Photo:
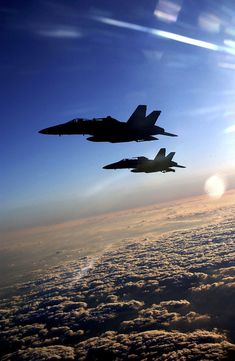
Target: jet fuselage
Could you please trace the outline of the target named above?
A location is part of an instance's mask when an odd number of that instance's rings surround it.
[[[148,159],[144,157],[136,157],[138,158],[128,159],[124,159],[118,162],[113,163],[103,167],[105,169],[123,169],[132,168],[136,168],[141,164],[144,162],[148,161]]]
[[[169,170],[170,167],[174,165],[171,164],[174,163],[165,159],[157,160],[150,160],[148,159],[147,161],[142,163],[138,164],[136,168],[131,171],[137,173],[142,172],[148,173],[157,172],[164,172],[169,171]],[[170,170],[170,171],[173,171],[174,173],[174,170]]]
[[[119,169],[132,168],[131,172],[138,173],[142,173],[142,172],[146,173],[161,172],[165,173],[168,172],[175,172],[175,170],[171,168],[173,167],[184,168],[186,167],[179,165],[176,162],[172,161],[172,159],[175,153],[173,152],[171,153],[167,156],[165,156],[165,148],[162,148],[159,152],[157,156],[152,160],[142,156],[143,157],[139,157],[132,159],[124,159],[118,162],[107,165],[102,168],[107,169]]]
[[[58,125],[43,129],[38,132],[42,134],[55,135],[68,135],[77,134],[86,135],[92,135],[86,139],[95,142],[100,142],[105,141],[114,143],[119,142],[138,141],[142,141],[157,140],[153,135],[161,134],[163,135],[176,136],[173,134],[165,132],[164,128],[154,125],[149,125],[144,123],[140,125],[134,125],[127,122],[121,122],[109,116],[109,117],[97,119],[88,120],[84,119],[75,119],[71,121]]]

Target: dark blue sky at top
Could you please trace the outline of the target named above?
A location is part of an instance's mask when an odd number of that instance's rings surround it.
[[[234,102],[235,88],[235,3],[231,1],[182,0],[80,1],[8,1],[0,2],[0,39],[1,45],[0,64],[1,142],[1,213],[2,225],[8,228],[19,226],[50,223],[109,210],[125,208],[150,202],[173,199],[180,196],[203,192],[197,182],[197,176],[206,177],[219,171],[234,160],[235,150],[234,132],[235,116]],[[110,115],[125,121],[138,104],[147,104],[149,112],[156,108],[163,111],[158,123],[168,131],[179,134],[178,138],[162,138],[155,142],[116,144],[102,143],[90,143],[82,136],[48,137],[36,133],[40,129],[78,117],[92,118]],[[104,171],[101,166],[125,157],[144,155],[151,157],[164,145],[168,151],[176,151],[176,161],[187,166],[187,170],[179,170],[174,174],[133,175],[127,171],[115,172]],[[154,34],[153,29],[162,30],[174,35],[174,40]],[[198,39],[216,47],[212,51],[209,44],[202,47],[196,42]],[[191,40],[191,46],[181,39],[180,34]],[[139,30],[132,26],[140,25]]]

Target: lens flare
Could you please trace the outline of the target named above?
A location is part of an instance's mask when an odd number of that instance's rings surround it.
[[[205,192],[212,198],[218,199],[221,198],[225,191],[225,189],[226,189],[224,180],[219,176],[218,175],[214,175],[212,176],[206,180],[205,185]]]

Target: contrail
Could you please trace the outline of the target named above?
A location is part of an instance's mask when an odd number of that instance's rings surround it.
[[[144,26],[132,23],[122,21],[110,18],[97,16],[92,18],[93,19],[105,24],[118,27],[147,33],[159,37],[176,41],[177,42],[183,43],[191,45],[202,48],[205,48],[210,50],[215,51],[225,52],[230,54],[235,55],[235,49],[231,47],[227,46],[220,46],[216,44],[196,39],[181,35],[174,33],[161,30],[155,28],[151,28]]]

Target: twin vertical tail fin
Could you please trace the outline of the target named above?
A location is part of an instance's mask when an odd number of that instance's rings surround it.
[[[146,112],[147,106],[145,105],[138,105],[137,107],[130,117],[127,122],[131,127],[133,127],[137,128],[143,125],[143,120],[144,120],[146,116]]]
[[[146,114],[147,106],[145,105],[138,105],[137,107],[130,117],[127,122],[132,128],[140,128],[153,127],[161,113],[162,112],[158,110],[152,111],[146,118]]]
[[[175,154],[175,152],[171,152],[167,155],[166,159],[170,161],[172,160]]]
[[[154,160],[157,160],[165,158],[166,152],[166,148],[161,148],[155,157]]]
[[[145,124],[147,124],[149,126],[153,126],[156,122],[161,113],[161,111],[156,110],[152,112],[145,118]]]

